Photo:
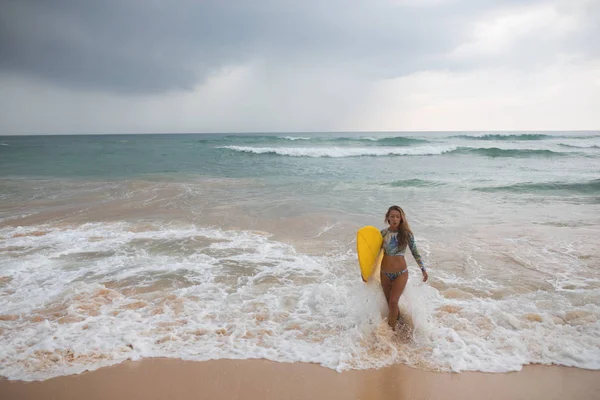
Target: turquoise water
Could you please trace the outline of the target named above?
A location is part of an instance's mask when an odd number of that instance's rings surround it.
[[[278,361],[315,362],[337,370],[371,368],[400,363],[436,370],[508,372],[529,363],[550,363],[600,369],[600,273],[600,132],[435,132],[365,133],[202,135],[0,136],[0,365],[0,374],[11,378],[40,379],[116,363],[125,359],[160,356],[200,360],[215,358],[266,358]],[[357,270],[354,237],[357,228],[364,225],[383,227],[383,214],[392,203],[403,206],[430,271],[430,284],[420,284],[414,260],[409,259],[411,278],[400,303],[407,329],[400,337],[385,328],[385,303],[377,283],[362,284]]]
[[[259,179],[264,183],[261,201],[282,192],[289,196],[300,196],[303,202],[316,202],[315,207],[345,208],[364,213],[364,199],[381,190],[384,203],[394,200],[388,188],[404,188],[411,193],[420,188],[420,195],[432,200],[444,192],[452,200],[458,196],[459,201],[484,193],[495,193],[494,198],[484,197],[484,201],[495,201],[499,198],[510,201],[546,201],[548,196],[572,203],[595,203],[599,202],[600,150],[600,135],[594,132],[584,133],[577,132],[568,134],[531,133],[487,134],[429,133],[404,135],[374,133],[281,135],[137,135],[0,137],[0,167],[3,177],[11,179],[81,179],[122,181],[129,179],[156,181],[189,182],[198,177]]]
[[[111,178],[145,176],[156,174],[190,173],[214,176],[258,177],[301,176],[309,179],[343,169],[345,179],[363,178],[372,172],[365,164],[376,169],[380,167],[407,167],[413,163],[435,164],[422,173],[438,173],[440,179],[446,178],[436,168],[443,166],[457,167],[466,163],[477,165],[485,170],[499,166],[497,158],[508,158],[513,166],[534,171],[536,167],[560,167],[566,164],[574,164],[573,172],[591,173],[585,165],[592,165],[600,152],[600,134],[591,132],[566,134],[504,134],[456,135],[444,133],[424,133],[407,136],[376,133],[356,134],[307,134],[295,136],[255,135],[113,135],[91,136],[24,136],[0,137],[2,176],[99,177]]]

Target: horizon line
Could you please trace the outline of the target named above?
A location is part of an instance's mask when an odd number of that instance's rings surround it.
[[[29,136],[114,136],[137,135],[235,135],[284,134],[288,135],[295,134],[334,134],[347,133],[351,134],[362,133],[531,133],[568,132],[576,133],[585,132],[600,132],[600,130],[580,129],[567,130],[563,129],[543,130],[504,130],[500,129],[498,130],[358,130],[354,131],[350,130],[342,130],[322,131],[318,130],[310,131],[233,131],[229,132],[225,131],[219,132],[140,132],[118,133],[113,132],[107,133],[29,133],[1,134],[0,137]]]

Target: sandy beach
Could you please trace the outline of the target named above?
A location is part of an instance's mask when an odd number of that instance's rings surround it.
[[[217,360],[205,362],[196,362],[157,358],[122,364],[76,375],[59,377],[43,381],[29,382],[1,380],[0,385],[0,397],[4,400],[69,399],[170,399],[333,399],[459,399],[545,399],[600,399],[600,372],[566,367],[533,365],[525,367],[521,372],[507,373],[491,373],[469,372],[460,374],[429,372],[398,365],[377,370],[350,371],[341,373],[313,364],[295,363],[279,363],[263,360]]]

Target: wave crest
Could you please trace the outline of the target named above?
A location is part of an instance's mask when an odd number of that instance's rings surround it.
[[[495,141],[502,140],[521,141],[532,140],[542,140],[556,138],[556,136],[545,134],[485,134],[483,135],[460,135],[450,136],[453,138],[465,139],[474,140],[491,140]]]
[[[546,149],[503,149],[495,147],[485,148],[459,147],[456,151],[457,153],[470,154],[474,154],[489,157],[543,157],[566,156],[576,154],[571,152],[567,153],[554,151]]]
[[[438,145],[436,146],[424,146],[405,148],[383,147],[262,147],[240,146],[223,146],[218,148],[231,150],[239,152],[257,154],[265,154],[296,157],[308,157],[317,158],[321,157],[336,158],[350,157],[373,156],[408,156],[431,155],[438,155],[456,150],[458,146],[450,145]]]
[[[596,179],[584,182],[555,182],[533,183],[522,183],[510,185],[477,188],[473,190],[485,192],[508,192],[525,193],[548,192],[567,192],[583,194],[589,194],[596,195],[600,194],[600,179]]]

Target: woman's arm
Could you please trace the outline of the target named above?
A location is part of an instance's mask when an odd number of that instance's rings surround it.
[[[421,270],[425,270],[425,268],[424,263],[420,254],[417,248],[415,241],[414,236],[411,231],[408,236],[408,245],[413,256],[415,260],[421,269]]]
[[[423,262],[422,258],[416,246],[415,240],[413,234],[409,232],[408,243],[409,247],[413,256],[415,260],[418,264],[419,265],[423,275],[423,282],[426,282],[428,279],[428,274]]]

